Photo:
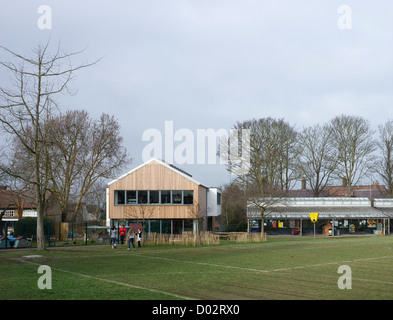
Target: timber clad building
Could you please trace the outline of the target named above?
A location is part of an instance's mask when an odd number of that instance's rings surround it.
[[[179,234],[185,231],[214,231],[215,218],[221,214],[221,191],[217,188],[210,188],[194,179],[191,175],[170,164],[158,159],[151,160],[134,169],[108,184],[107,193],[107,223],[111,224],[115,221],[126,224],[139,222],[143,222],[146,227],[145,231],[149,232]]]

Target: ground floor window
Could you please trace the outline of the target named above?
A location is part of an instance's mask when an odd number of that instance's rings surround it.
[[[194,219],[158,219],[154,220],[150,219],[146,220],[132,219],[134,220],[126,220],[124,225],[128,225],[131,223],[138,223],[143,225],[143,229],[145,233],[171,234],[182,234],[183,232],[192,231],[195,229]]]

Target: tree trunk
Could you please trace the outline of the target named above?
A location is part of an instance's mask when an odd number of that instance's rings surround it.
[[[37,235],[36,233],[37,239],[37,249],[40,250],[45,250],[45,245],[44,224],[44,205],[42,201],[40,185],[36,182],[35,189],[36,194],[37,216]],[[39,179],[39,168],[38,166],[35,170],[36,179],[40,180]]]
[[[263,208],[261,211],[261,237],[262,241],[266,241],[267,240],[266,235],[264,229],[264,221],[265,219],[264,214],[265,210]]]

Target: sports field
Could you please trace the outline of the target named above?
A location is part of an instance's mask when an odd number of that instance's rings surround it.
[[[360,237],[348,238],[269,238],[267,243],[238,244],[225,242],[218,246],[192,247],[145,247],[129,252],[124,245],[112,250],[110,246],[91,246],[56,248],[41,252],[30,250],[0,251],[0,300],[15,299],[103,299],[160,300],[185,299],[243,300],[270,299],[393,299],[393,236],[377,237],[378,236]],[[38,273],[38,268],[42,265],[49,265],[51,273],[51,289],[40,289],[38,283],[41,276],[49,276],[48,272]],[[345,281],[346,285],[351,284],[351,289],[340,289],[338,285],[339,277],[351,275]],[[343,265],[349,266],[351,272],[338,273],[339,267]]]

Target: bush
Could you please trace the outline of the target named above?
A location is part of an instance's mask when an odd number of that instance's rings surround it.
[[[237,224],[235,231],[238,232],[246,232],[247,230],[247,222],[241,222]]]

